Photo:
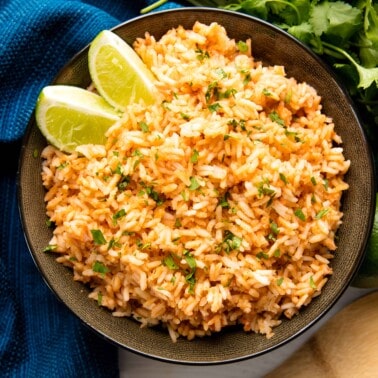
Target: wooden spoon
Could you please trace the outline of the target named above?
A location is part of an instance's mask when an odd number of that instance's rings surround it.
[[[335,315],[328,321],[298,350],[292,356],[271,372],[264,378],[298,378],[302,377],[321,378],[372,378],[378,377],[378,291],[374,291],[351,303]]]

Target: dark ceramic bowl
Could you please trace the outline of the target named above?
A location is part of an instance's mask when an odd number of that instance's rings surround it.
[[[342,201],[344,214],[343,223],[338,232],[338,249],[332,264],[334,273],[324,288],[321,295],[313,300],[311,304],[291,320],[285,320],[275,330],[275,336],[268,340],[264,336],[244,332],[238,328],[233,328],[211,336],[190,341],[183,338],[174,344],[166,331],[156,328],[140,328],[139,323],[127,318],[117,318],[88,297],[89,290],[81,283],[73,281],[71,271],[55,261],[55,255],[43,252],[51,237],[51,232],[45,225],[44,189],[40,177],[41,159],[34,156],[34,151],[41,151],[46,144],[32,116],[24,141],[19,170],[19,206],[26,239],[32,255],[45,281],[61,301],[89,327],[118,346],[160,360],[188,364],[213,364],[238,361],[265,353],[287,342],[303,332],[312,325],[330,309],[349,285],[360,264],[371,228],[375,203],[373,165],[366,139],[352,104],[332,73],[309,49],[279,29],[263,21],[239,13],[199,7],[171,10],[142,16],[117,26],[114,31],[130,44],[138,37],[143,37],[146,30],[159,39],[168,29],[181,25],[190,29],[197,20],[203,23],[217,22],[225,27],[231,37],[240,41],[252,37],[254,56],[267,65],[279,64],[285,66],[287,74],[312,85],[323,98],[324,111],[335,120],[336,130],[342,138],[345,156],[351,160],[351,167],[346,177],[351,189],[345,192]],[[86,87],[90,82],[87,64],[87,46],[65,66],[53,82]]]

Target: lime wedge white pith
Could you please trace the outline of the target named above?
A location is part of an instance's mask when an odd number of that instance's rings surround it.
[[[65,85],[52,85],[44,88],[41,92],[38,98],[36,108],[36,121],[38,126],[42,133],[50,143],[65,152],[73,152],[78,145],[89,144],[104,144],[106,140],[105,134],[109,127],[119,120],[119,114],[100,96],[87,90],[77,87]]]
[[[128,104],[142,100],[147,104],[152,104],[155,100],[154,92],[153,75],[135,51],[124,40],[114,33],[108,30],[104,30],[97,35],[89,47],[88,57],[89,69],[91,77],[97,90],[106,101],[117,109],[124,110]]]

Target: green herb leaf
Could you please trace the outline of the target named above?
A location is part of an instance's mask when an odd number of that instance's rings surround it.
[[[317,287],[314,281],[313,276],[311,276],[309,280],[310,287],[313,289],[316,289]]]
[[[121,175],[121,179],[118,182],[117,187],[122,193],[125,190],[130,183],[131,179],[131,176],[129,175],[123,176],[125,175]]]
[[[286,184],[288,183],[286,176],[282,173],[279,173],[279,176],[282,181]]]
[[[200,186],[200,185],[197,180],[193,175],[191,178],[190,176],[190,183],[189,190],[193,191],[199,188]]]
[[[192,163],[196,163],[198,162],[199,152],[195,149],[194,148],[190,159],[190,160]]]
[[[103,263],[99,261],[95,261],[92,268],[94,272],[98,273],[105,274],[108,272],[109,272],[109,268],[103,264]]]
[[[214,103],[210,105],[208,105],[208,110],[209,108],[210,112],[214,112],[213,113],[218,111],[218,110],[222,108],[222,107],[219,103],[215,102],[217,103]]]
[[[190,116],[188,114],[181,112],[180,115],[184,120],[189,121],[190,120]]]
[[[189,251],[185,251],[184,253],[184,257],[191,270],[192,271],[196,269],[196,261],[194,257]]]
[[[276,222],[272,221],[270,223],[270,232],[268,236],[268,240],[272,240],[272,241],[276,240],[277,236],[278,235],[280,231]]]
[[[320,219],[326,215],[329,211],[329,210],[330,209],[326,208],[324,209],[323,209],[316,214],[315,219]]]
[[[125,209],[121,209],[112,216],[112,220],[114,225],[117,224],[118,219],[119,219],[125,216],[126,214],[126,213]]]
[[[294,212],[295,216],[301,220],[304,221],[306,220],[306,217],[302,210],[303,209],[296,209]]]
[[[260,196],[266,195],[271,196],[276,194],[275,190],[270,188],[270,183],[268,179],[265,179],[262,181],[257,185],[259,197]]]
[[[172,254],[170,254],[164,258],[162,263],[170,269],[175,270],[179,269],[179,267],[177,263],[176,263],[174,258]]]
[[[49,245],[43,249],[43,252],[47,252],[54,251],[57,249],[57,245],[51,244]]]
[[[286,127],[284,122],[283,120],[276,111],[274,111],[269,114],[269,118],[274,122],[275,122],[281,126]]]
[[[282,277],[278,278],[276,282],[277,286],[281,286],[284,280],[284,279],[285,278]]]
[[[143,133],[148,133],[150,131],[149,127],[146,122],[142,121],[140,122],[138,123],[140,124],[138,124],[141,129]]]
[[[271,95],[272,97],[272,94],[268,89],[264,88],[263,88],[262,92],[264,96],[270,97]]]
[[[263,252],[264,251],[259,251],[261,252],[257,253],[256,257],[259,259],[269,259],[269,255],[268,254]]]
[[[113,248],[119,248],[123,245],[117,241],[117,240],[113,238],[109,241],[108,246],[108,250],[112,249]]]
[[[230,208],[230,205],[228,201],[230,195],[229,192],[225,192],[223,196],[219,198],[218,202],[218,206],[221,206],[223,208]]]
[[[248,52],[248,46],[246,42],[242,41],[238,41],[237,43],[237,47],[238,49],[241,53],[245,53]]]
[[[333,2],[325,1],[312,8],[310,19],[315,35],[327,37],[328,40],[332,40],[337,46],[343,46],[348,39],[359,29],[362,23],[362,14],[361,10],[342,1],[335,1]]]
[[[184,201],[188,201],[189,199],[188,193],[184,190],[180,193]]]
[[[223,251],[227,253],[227,254],[234,250],[238,250],[240,247],[242,243],[242,239],[239,237],[235,235],[231,232],[231,231],[227,230],[224,233],[224,237],[222,242],[221,244],[217,246],[216,251],[219,252]]]
[[[94,243],[98,245],[104,245],[107,243],[103,234],[100,229],[92,229],[91,232]]]
[[[55,223],[50,219],[46,219],[45,223],[48,228],[54,227]]]
[[[101,306],[102,304],[103,295],[101,291],[98,292],[97,301],[98,305]]]
[[[201,49],[202,48],[197,48],[195,51],[197,55],[197,59],[201,61],[202,61],[209,58],[210,56],[208,52]]]

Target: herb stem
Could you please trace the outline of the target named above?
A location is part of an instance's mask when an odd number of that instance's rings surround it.
[[[151,11],[166,3],[169,0],[158,0],[152,4],[142,9],[141,9],[140,13],[143,14],[149,13]]]

